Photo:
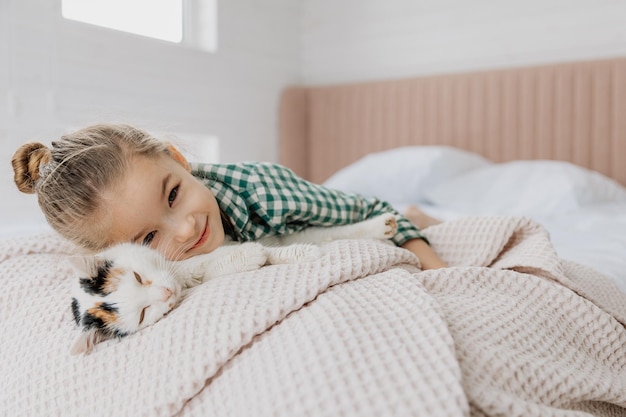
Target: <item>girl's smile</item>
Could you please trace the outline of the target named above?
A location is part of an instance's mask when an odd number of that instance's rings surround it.
[[[208,218],[207,218],[204,229],[199,239],[196,243],[191,249],[194,249],[202,246],[207,240],[209,236],[210,232]]]

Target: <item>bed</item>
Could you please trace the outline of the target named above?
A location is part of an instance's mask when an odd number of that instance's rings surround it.
[[[280,107],[281,161],[306,179],[346,191],[374,195],[395,205],[401,213],[409,205],[418,205],[428,213],[445,220],[465,215],[505,215],[530,216],[548,228],[559,255],[592,267],[611,277],[626,291],[626,279],[623,253],[626,249],[623,188],[626,184],[626,117],[626,58],[604,60],[364,83],[315,87],[293,87],[284,92]],[[453,179],[473,169],[469,177]]]
[[[279,110],[281,162],[311,181],[387,199],[400,211],[414,204],[446,221],[423,229],[434,249],[451,267],[423,272],[416,257],[385,242],[365,239],[330,242],[323,247],[321,259],[297,265],[276,265],[207,282],[193,289],[168,316],[133,336],[102,343],[88,356],[71,356],[68,351],[76,334],[68,299],[72,272],[66,260],[76,249],[53,234],[22,236],[0,241],[0,318],[3,388],[0,392],[0,409],[8,415],[249,416],[617,416],[626,414],[626,303],[623,252],[626,233],[626,168],[622,163],[626,141],[626,121],[619,117],[626,104],[626,59],[619,59],[334,86],[287,88]]]

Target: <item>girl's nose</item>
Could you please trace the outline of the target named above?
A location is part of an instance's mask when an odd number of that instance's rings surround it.
[[[186,243],[196,235],[195,226],[195,221],[193,216],[185,216],[178,221],[174,226],[173,233],[177,242],[182,243]]]

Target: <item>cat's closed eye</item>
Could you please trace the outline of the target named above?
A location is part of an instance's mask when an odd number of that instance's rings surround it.
[[[148,306],[147,306],[142,309],[140,314],[139,325],[143,322],[145,314],[146,309],[150,307]]]
[[[143,282],[141,277],[137,272],[133,272],[135,277],[135,278],[139,284],[143,285]]]

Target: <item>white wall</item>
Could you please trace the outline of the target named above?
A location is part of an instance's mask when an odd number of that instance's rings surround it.
[[[342,0],[303,0],[302,41],[302,65],[303,79],[308,83],[315,84],[461,71],[603,57],[626,55],[626,1],[620,0]]]
[[[133,123],[149,130],[184,135],[215,135],[220,138],[221,161],[254,159],[276,160],[276,110],[280,89],[299,80],[299,53],[300,3],[292,0],[221,0],[218,5],[218,52],[213,54],[164,42],[66,20],[61,17],[61,0],[0,0],[0,161],[0,186],[2,213],[1,232],[28,222],[42,220],[34,197],[19,193],[13,184],[10,158],[20,144],[34,139],[49,143],[69,128],[81,127],[95,122],[118,121]]]

